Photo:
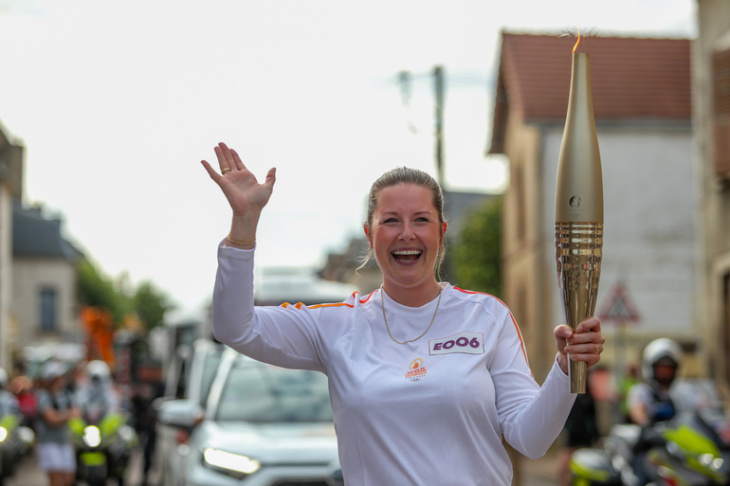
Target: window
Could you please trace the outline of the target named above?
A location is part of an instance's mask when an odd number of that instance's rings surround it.
[[[52,332],[58,329],[57,295],[56,289],[52,287],[42,287],[39,294],[40,316],[40,330],[43,332]]]

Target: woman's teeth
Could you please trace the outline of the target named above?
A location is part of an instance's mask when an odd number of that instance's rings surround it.
[[[401,250],[392,252],[393,256],[398,259],[412,260],[418,258],[423,252],[419,250]]]

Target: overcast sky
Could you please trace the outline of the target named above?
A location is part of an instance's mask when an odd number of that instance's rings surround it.
[[[61,215],[67,236],[110,277],[127,274],[133,284],[150,279],[186,312],[200,308],[209,301],[215,272],[217,243],[227,234],[230,218],[228,204],[198,162],[205,158],[214,162],[213,146],[222,140],[237,149],[254,173],[263,178],[269,167],[277,166],[277,185],[259,226],[257,260],[259,266],[318,266],[328,251],[341,251],[349,236],[360,235],[368,186],[383,172],[398,165],[417,167],[434,174],[432,68],[441,64],[446,74],[444,137],[447,186],[485,192],[502,190],[505,167],[502,161],[486,159],[501,31],[556,34],[579,30],[596,35],[695,37],[695,0],[532,1],[320,0],[204,1],[0,0],[0,119],[6,133],[25,146],[25,204],[43,203],[49,215]],[[412,72],[412,94],[406,106],[397,82],[398,71]]]

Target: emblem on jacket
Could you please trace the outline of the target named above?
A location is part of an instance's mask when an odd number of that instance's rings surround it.
[[[405,375],[406,379],[412,382],[420,382],[427,373],[427,371],[422,358],[415,358],[409,365],[409,369]]]

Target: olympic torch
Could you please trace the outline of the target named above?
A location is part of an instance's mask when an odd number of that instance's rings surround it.
[[[590,75],[590,61],[588,53],[576,53],[574,47],[572,57],[572,70],[568,108],[558,163],[555,220],[557,270],[559,287],[564,309],[565,322],[574,329],[584,320],[594,314],[601,267],[603,235],[603,195],[601,166],[593,108]],[[586,393],[586,362],[569,360],[570,393]]]

